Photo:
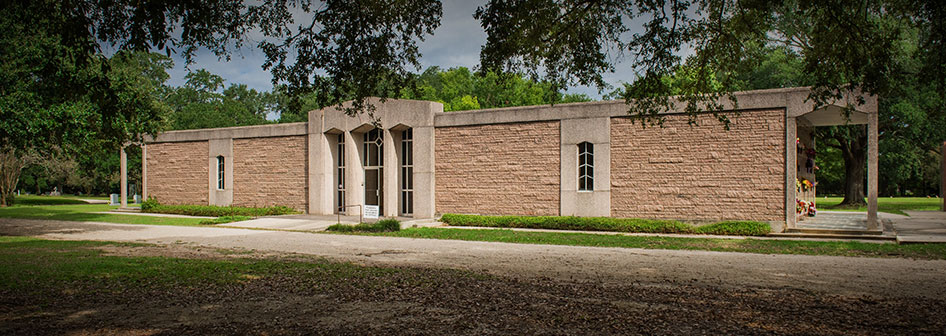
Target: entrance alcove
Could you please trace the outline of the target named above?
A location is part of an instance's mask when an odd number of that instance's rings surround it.
[[[787,205],[787,232],[805,232],[809,233],[834,232],[881,234],[882,228],[877,217],[877,179],[878,149],[877,112],[853,109],[845,112],[843,107],[836,105],[829,105],[791,118],[787,134],[794,130],[794,141],[787,142],[789,149],[786,154],[786,201],[793,200],[794,206]],[[867,189],[868,213],[825,211],[817,208],[817,163],[818,145],[814,135],[816,127],[839,126],[867,125]],[[795,214],[789,215],[789,210]]]

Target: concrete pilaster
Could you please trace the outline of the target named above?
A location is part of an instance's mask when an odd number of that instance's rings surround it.
[[[345,172],[346,176],[346,205],[359,205],[364,206],[364,174],[363,155],[362,150],[364,141],[363,138],[363,133],[345,132],[346,164],[346,168]],[[348,215],[358,215],[358,211],[364,211],[354,207],[347,208]]]
[[[147,169],[147,145],[142,144],[141,147],[141,151],[142,155],[141,160],[142,164],[141,171],[142,186],[141,190],[142,201],[148,200],[148,177],[147,179],[148,174]]]
[[[122,208],[127,207],[127,194],[128,190],[127,171],[127,157],[126,148],[122,147],[120,150],[120,173],[121,177],[120,188],[120,203]]]
[[[796,220],[796,179],[797,165],[796,159],[797,151],[796,147],[797,129],[797,122],[795,117],[790,116],[786,116],[785,123],[785,210],[785,229],[794,228]]]
[[[414,189],[413,210],[414,218],[430,218],[434,217],[436,212],[435,203],[435,142],[435,127],[415,127],[412,129],[413,137],[413,191]]]
[[[209,205],[226,206],[230,206],[233,202],[233,181],[234,177],[233,142],[233,138],[226,138],[222,139],[212,139],[208,140],[208,200]],[[224,157],[224,189],[218,189],[218,156]]]
[[[867,218],[868,230],[876,230],[880,229],[877,214],[878,207],[877,203],[878,189],[878,111],[874,111],[868,114],[868,156],[867,161],[868,185],[868,216]]]
[[[560,205],[559,214],[565,216],[586,216],[607,217],[611,215],[610,189],[611,185],[610,174],[610,117],[599,118],[570,119],[562,120],[560,126]],[[587,142],[593,144],[593,188],[589,191],[578,191],[578,184],[578,143]]]
[[[393,132],[388,129],[383,129],[383,175],[382,179],[383,185],[383,211],[382,216],[389,217],[394,217],[398,215],[399,211],[399,204],[398,199],[399,191],[398,176],[400,169],[398,162],[398,152],[400,136],[395,134],[401,132]]]

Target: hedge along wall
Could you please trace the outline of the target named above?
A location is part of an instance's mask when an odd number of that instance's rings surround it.
[[[438,213],[505,214],[524,215],[558,215],[560,204],[560,121],[555,121],[534,122],[435,128],[436,145],[435,152],[436,208]]]
[[[728,114],[732,121],[729,132],[710,114],[699,115],[698,125],[690,126],[686,115],[669,115],[663,128],[653,127],[642,128],[640,124],[632,124],[630,118],[611,118],[611,216],[661,219],[724,220],[728,219],[774,221],[784,220],[784,162],[785,112],[781,109],[745,111],[738,115]]]
[[[209,146],[207,141],[195,141],[191,142],[147,143],[147,156],[146,160],[148,179],[148,198],[153,197],[163,204],[185,204],[208,205],[208,161]]]
[[[297,211],[306,212],[308,202],[307,163],[307,140],[305,135],[293,136],[238,139],[233,140],[233,206],[266,207],[277,205],[288,206]]]

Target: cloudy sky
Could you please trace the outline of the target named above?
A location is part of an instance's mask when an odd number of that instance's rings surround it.
[[[420,62],[424,69],[435,65],[444,68],[463,66],[473,69],[478,63],[479,51],[487,36],[473,15],[476,8],[484,4],[485,0],[444,0],[443,5],[443,14],[440,27],[424,41],[419,44],[422,55]],[[234,53],[230,61],[220,60],[209,51],[203,50],[198,53],[193,64],[188,66],[192,70],[204,68],[225,78],[228,83],[241,83],[262,91],[272,90],[271,75],[260,67],[266,57],[261,51],[255,48],[255,43],[251,41],[246,47]],[[175,56],[175,66],[170,72],[171,77],[170,84],[175,86],[182,85],[188,68],[181,57]],[[605,74],[605,79],[613,85],[621,81],[630,81],[634,76],[627,64],[618,64],[616,73]],[[596,88],[584,87],[574,87],[567,91],[571,93],[584,93],[595,99],[601,98]]]

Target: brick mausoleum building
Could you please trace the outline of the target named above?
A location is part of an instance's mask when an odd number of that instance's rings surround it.
[[[692,127],[684,113],[668,113],[663,127],[645,127],[631,121],[624,101],[593,102],[449,112],[436,102],[388,99],[384,104],[375,99],[377,124],[364,115],[352,118],[333,108],[309,112],[309,122],[166,132],[143,144],[143,195],[167,204],[199,204],[249,206],[283,205],[312,214],[333,214],[346,205],[378,205],[382,216],[433,217],[444,212],[498,215],[549,215],[602,216],[693,220],[755,220],[771,222],[776,229],[795,225],[797,201],[814,197],[814,189],[802,192],[795,186],[801,179],[815,181],[802,148],[813,148],[812,127],[843,124],[869,124],[869,191],[872,209],[870,221],[876,223],[877,148],[876,143],[877,102],[873,96],[846,119],[842,111],[845,101],[814,110],[806,88],[737,92],[738,109],[724,112],[733,120],[729,131],[710,114],[701,115]],[[357,215],[357,207],[347,209]]]

